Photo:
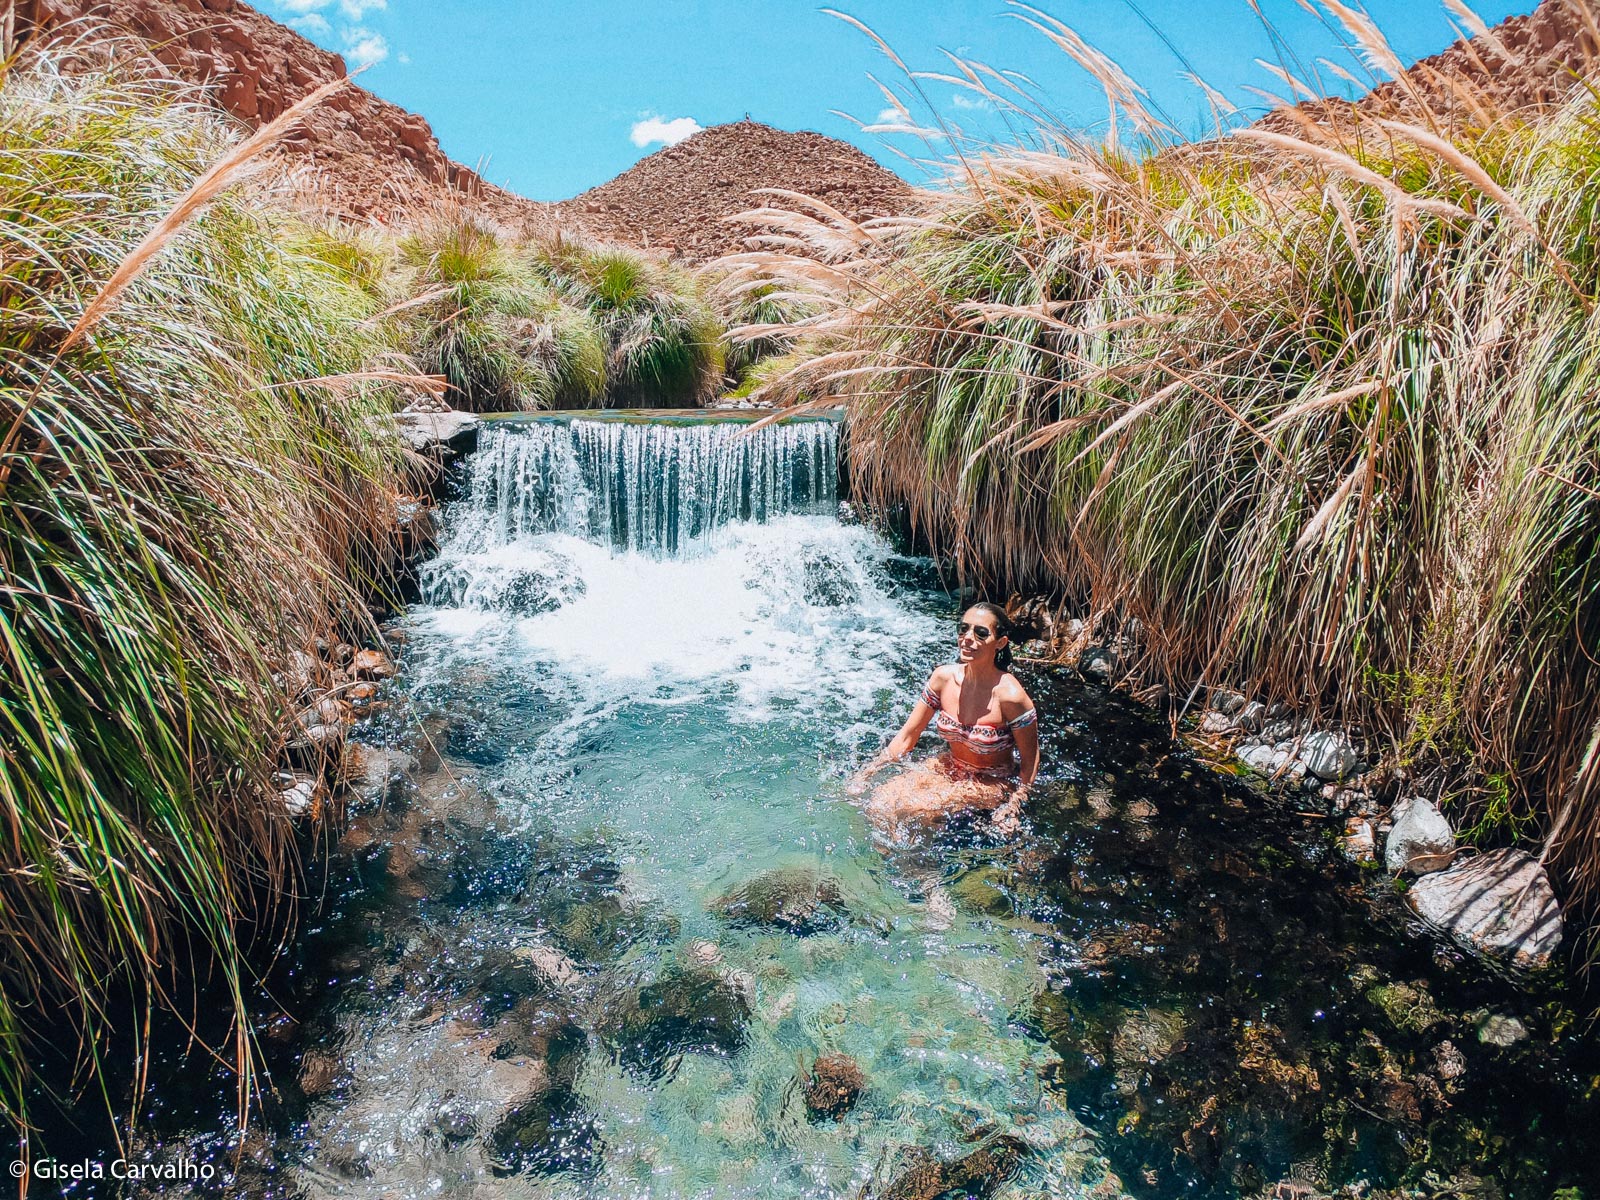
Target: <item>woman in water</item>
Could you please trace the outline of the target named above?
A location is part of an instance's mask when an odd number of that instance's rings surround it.
[[[1038,771],[1039,753],[1035,706],[1026,691],[1008,669],[1011,661],[1009,627],[1004,612],[994,604],[980,603],[967,608],[958,625],[958,663],[935,668],[905,724],[888,745],[860,774],[852,790],[860,794],[870,776],[886,764],[906,757],[931,721],[949,750],[879,786],[865,804],[872,823],[895,832],[909,824],[931,824],[949,813],[974,809],[991,812],[995,829],[1006,835],[1016,830],[1022,802]]]

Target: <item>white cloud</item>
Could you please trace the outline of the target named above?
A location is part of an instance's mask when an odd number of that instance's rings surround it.
[[[633,124],[630,133],[630,139],[635,146],[642,148],[658,142],[667,146],[675,145],[703,129],[694,118],[686,116],[668,119],[652,114]]]
[[[345,46],[345,58],[359,68],[381,62],[389,57],[389,46],[385,37],[364,27],[350,27],[341,31]]]
[[[952,103],[955,108],[965,110],[994,111],[994,104],[984,97],[976,97],[963,93],[958,92],[952,96]]]
[[[387,0],[340,0],[339,6],[342,13],[348,20],[359,21],[370,11],[382,11],[388,9]],[[322,0],[326,4],[329,0]]]
[[[333,0],[279,0],[279,6],[292,13],[302,14],[313,13],[327,7]]]
[[[887,107],[878,114],[873,123],[881,125],[885,124],[900,123],[909,119],[909,114],[896,107]]]
[[[412,60],[409,54],[403,52],[397,55],[397,62],[401,65],[410,65]]]
[[[331,34],[332,28],[328,21],[318,13],[312,12],[292,19],[287,22],[290,27],[309,37],[326,36]]]

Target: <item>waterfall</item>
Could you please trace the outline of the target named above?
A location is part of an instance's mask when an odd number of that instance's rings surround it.
[[[596,551],[664,562],[700,556],[716,549],[716,531],[736,526],[746,529],[788,517],[833,514],[837,506],[838,428],[831,421],[801,421],[753,429],[741,422],[654,423],[578,418],[509,424],[486,431],[469,462],[462,497],[448,507],[439,555],[422,568],[422,597],[429,604],[487,612],[532,614],[561,608],[585,591],[584,571],[572,559],[582,545],[586,562]]]
[[[799,421],[750,430],[747,424],[725,421],[678,424],[579,419],[568,421],[542,421],[490,431],[471,461],[465,504],[480,514],[493,514],[494,534],[503,543],[542,533],[565,533],[632,552],[669,557],[714,530],[735,521],[763,522],[790,513],[831,511],[837,499],[837,428],[829,421]]]

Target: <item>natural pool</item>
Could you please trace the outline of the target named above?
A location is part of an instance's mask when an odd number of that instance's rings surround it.
[[[836,428],[821,421],[740,434],[733,425],[645,425],[590,421],[511,424],[490,432],[467,466],[419,603],[400,624],[406,652],[390,710],[366,735],[414,754],[419,768],[379,809],[358,814],[306,930],[274,975],[283,1016],[264,1030],[277,1088],[240,1156],[226,1133],[235,1093],[225,1075],[159,1084],[150,1092],[151,1154],[201,1153],[237,1172],[231,1195],[294,1197],[687,1197],[1186,1196],[1310,1195],[1356,1184],[1454,1196],[1600,1196],[1587,1141],[1600,1123],[1600,1056],[1553,990],[1518,988],[1433,942],[1406,935],[1404,910],[1338,856],[1317,822],[1206,772],[1140,709],[1051,668],[1021,668],[1043,714],[1045,769],[1022,837],[1002,843],[968,821],[917,847],[880,846],[842,790],[851,769],[898,724],[930,667],[951,652],[955,606],[930,567],[836,512]],[[860,1101],[837,1121],[809,1117],[796,1082],[823,1052],[847,1053],[866,1074]]]

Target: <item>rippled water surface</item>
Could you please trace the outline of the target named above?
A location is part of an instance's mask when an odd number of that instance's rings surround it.
[[[955,608],[928,566],[836,515],[832,426],[787,426],[739,440],[728,426],[665,430],[575,421],[494,432],[467,468],[421,603],[404,619],[403,677],[365,739],[413,754],[419,769],[379,807],[358,813],[304,935],[273,977],[284,1016],[262,1031],[277,1079],[262,1126],[228,1151],[226,1077],[155,1088],[149,1106],[157,1155],[196,1150],[239,1165],[233,1195],[300,1197],[670,1197],[1017,1196],[1288,1196],[1405,1186],[1418,1195],[1600,1196],[1586,1141],[1600,1116],[1600,1061],[1556,992],[1520,990],[1406,930],[1401,908],[1336,856],[1319,823],[1208,774],[1136,708],[1052,670],[1020,668],[1041,710],[1045,768],[1023,836],[1003,843],[969,820],[918,846],[880,846],[843,790],[850,771],[899,723],[930,668],[950,655]],[[866,1075],[859,1102],[838,1120],[809,1117],[797,1081],[828,1051],[850,1055]],[[1513,1019],[1527,1036],[1496,1045]]]

